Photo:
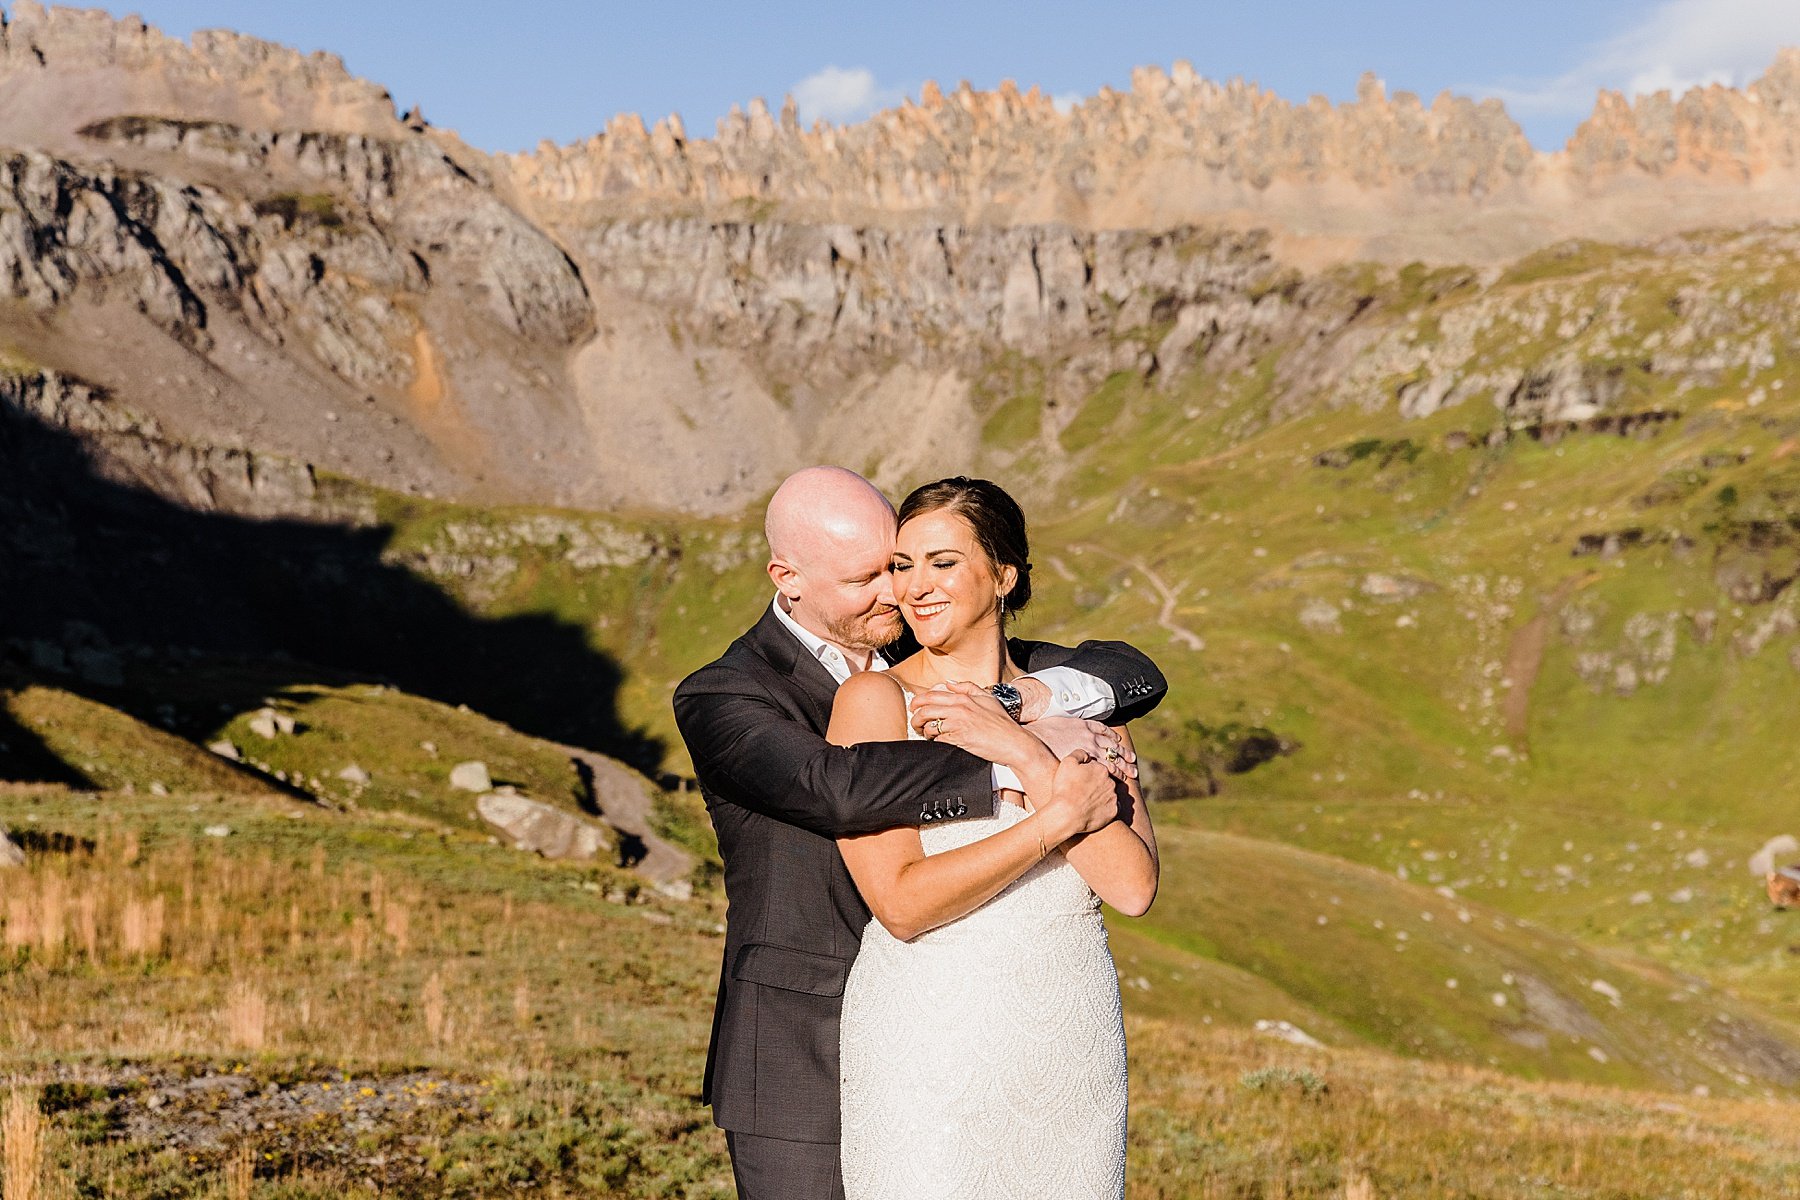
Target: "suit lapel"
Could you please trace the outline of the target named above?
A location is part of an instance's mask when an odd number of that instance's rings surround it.
[[[833,702],[838,685],[828,670],[811,655],[771,611],[767,611],[751,632],[750,639],[758,653],[775,669],[788,679],[814,717],[815,730],[822,734],[828,726]]]

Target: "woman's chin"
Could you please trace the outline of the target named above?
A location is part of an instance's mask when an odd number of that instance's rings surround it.
[[[975,631],[969,628],[951,626],[941,620],[914,625],[908,622],[914,639],[921,648],[939,651],[950,649],[967,640]]]

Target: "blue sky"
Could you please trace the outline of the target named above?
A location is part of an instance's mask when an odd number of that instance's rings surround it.
[[[1781,44],[1800,44],[1800,0],[1106,0],[913,0],[878,4],[793,0],[741,3],[524,0],[508,5],[457,0],[257,0],[132,0],[131,9],[172,35],[223,26],[308,50],[328,49],[342,56],[353,71],[387,85],[403,108],[419,103],[430,120],[489,150],[526,149],[545,137],[562,143],[589,136],[617,112],[681,113],[692,136],[707,136],[731,104],[796,92],[806,115],[849,120],[916,90],[925,79],[989,87],[1008,77],[1059,96],[1089,95],[1104,83],[1125,88],[1133,65],[1189,59],[1203,75],[1222,80],[1242,75],[1297,101],[1315,92],[1347,100],[1364,69],[1381,74],[1391,90],[1501,95],[1537,145],[1554,149],[1590,109],[1598,86],[1635,90],[1711,81],[1743,83],[1762,71]]]

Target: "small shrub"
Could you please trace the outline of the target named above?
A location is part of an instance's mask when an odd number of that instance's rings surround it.
[[[1264,1092],[1298,1091],[1304,1098],[1315,1099],[1324,1096],[1329,1090],[1327,1083],[1313,1071],[1303,1068],[1296,1069],[1277,1065],[1244,1072],[1240,1076],[1240,1083],[1246,1090]]]

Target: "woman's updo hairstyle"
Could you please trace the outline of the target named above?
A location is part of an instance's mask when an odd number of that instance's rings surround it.
[[[997,576],[1002,566],[1013,566],[1017,571],[1016,583],[1003,599],[1008,614],[1024,609],[1031,596],[1031,573],[1025,517],[1018,503],[996,484],[988,480],[957,476],[922,485],[909,494],[899,507],[897,521],[900,526],[917,516],[946,509],[965,519]]]

